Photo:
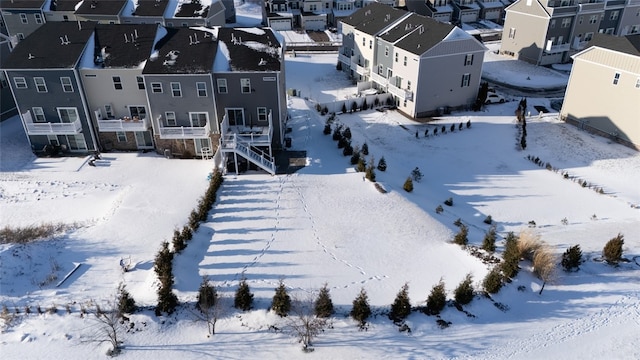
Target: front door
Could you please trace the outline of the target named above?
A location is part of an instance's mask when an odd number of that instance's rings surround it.
[[[137,146],[138,149],[148,149],[153,148],[153,144],[151,132],[149,131],[136,131],[138,132],[134,132]]]

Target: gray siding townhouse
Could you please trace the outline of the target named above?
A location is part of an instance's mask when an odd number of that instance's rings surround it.
[[[98,150],[97,140],[91,123],[90,110],[87,106],[78,70],[79,64],[88,41],[93,33],[94,23],[84,22],[80,28],[76,22],[51,22],[42,26],[15,48],[4,65],[6,76],[11,87],[15,102],[28,138],[34,152],[38,153],[48,148],[73,152],[84,152]]]
[[[8,36],[12,39],[13,46],[25,38],[45,23],[45,15],[44,17],[45,6],[49,0],[0,0],[0,13],[7,31]]]
[[[129,0],[85,0],[78,4],[75,14],[77,20],[86,21],[93,21],[104,24],[117,24],[122,23],[123,14],[125,9],[129,4]]]
[[[346,55],[352,50],[341,49],[339,58],[343,63],[343,68],[362,81],[370,81],[376,89],[393,94],[398,110],[413,118],[429,116],[452,109],[466,108],[472,105],[476,98],[481,76],[483,59],[486,48],[474,38],[455,26],[439,22],[433,19],[412,13],[401,12],[387,27],[375,32],[371,53],[355,50],[350,58]],[[352,24],[366,24],[368,19],[385,18],[385,9],[368,6],[355,13],[350,20]],[[362,44],[356,32],[360,25],[354,30],[355,48],[360,49]],[[368,45],[368,39],[364,38],[365,49]],[[343,39],[352,37],[343,35]],[[351,46],[344,42],[344,46]]]
[[[571,55],[583,50],[588,42],[593,38],[594,34],[601,33],[616,35],[622,35],[640,32],[640,0],[518,0],[505,9],[506,13],[500,52],[537,65],[546,65],[570,61]]]
[[[596,34],[586,49],[573,56],[574,61],[562,108],[560,114],[562,120],[636,149],[640,149],[640,34],[617,37],[603,34]]]
[[[75,13],[79,3],[79,0],[51,0],[49,4],[49,8],[45,10],[45,16],[47,21],[76,21],[77,19]]]
[[[220,149],[233,158],[236,168],[240,157],[271,173],[275,173],[275,164],[273,158],[273,147],[279,149],[283,147],[287,117],[284,58],[285,46],[270,28],[219,28],[218,35],[219,51],[215,61],[214,72],[216,91],[216,108],[221,127]]]
[[[459,24],[477,21],[479,17],[481,8],[476,2],[475,0],[452,0],[451,4],[454,10],[453,14],[453,18],[455,22]]]
[[[218,142],[219,130],[215,108],[215,96],[213,90],[213,65],[217,50],[217,41],[212,32],[186,28],[166,28],[161,37],[156,44],[151,57],[145,64],[143,69],[144,85],[149,106],[148,115],[151,119],[153,128],[155,145],[158,151],[180,157],[209,156]]]
[[[408,10],[424,16],[430,17],[441,22],[451,22],[453,17],[453,8],[450,0],[408,0],[406,3]]]
[[[103,150],[141,150],[154,148],[145,83],[142,72],[145,64],[151,55],[160,26],[155,24],[98,24],[80,63],[79,71],[93,123]]]
[[[182,27],[203,26],[207,27],[222,26],[226,23],[226,10],[225,6],[221,0],[172,0],[167,7],[165,14],[165,19],[167,27]]]
[[[151,24],[158,24],[165,25],[164,14],[171,0],[138,0],[135,2],[130,2],[123,14],[123,22],[126,24],[130,23]]]

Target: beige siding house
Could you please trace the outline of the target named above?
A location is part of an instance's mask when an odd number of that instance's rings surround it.
[[[573,56],[574,62],[561,111],[561,118],[565,121],[588,131],[610,138],[615,141],[640,150],[640,34],[618,37],[602,34],[597,34],[587,49]]]

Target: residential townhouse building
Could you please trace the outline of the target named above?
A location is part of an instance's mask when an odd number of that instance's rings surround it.
[[[408,0],[406,3],[407,9],[418,14],[426,16],[442,22],[452,22],[454,9],[451,5],[451,0]]]
[[[640,34],[628,35],[618,37],[605,34],[596,34],[586,49],[573,56],[573,64],[560,115],[562,120],[594,133],[601,135],[636,149],[640,149]]]
[[[40,27],[16,46],[3,66],[8,81],[27,136],[34,152],[38,153],[52,148],[74,152],[85,152],[99,149],[91,119],[78,69],[83,53],[93,32],[94,24],[89,22],[79,24],[71,22],[52,22]]]
[[[97,136],[103,150],[146,150],[154,148],[153,136],[145,83],[142,72],[147,61],[152,54],[153,48],[164,28],[155,24],[98,24],[88,43],[79,66],[79,72],[85,93],[86,100]]]
[[[453,19],[455,19],[455,23],[459,24],[463,23],[476,22],[479,18],[481,8],[479,4],[474,0],[452,0],[451,5],[453,8]]]
[[[343,44],[339,56],[343,69],[360,81],[370,82],[373,87],[393,95],[398,110],[413,118],[426,117],[453,109],[470,107],[476,99],[481,77],[483,59],[486,48],[474,38],[455,26],[413,13],[386,8],[382,6],[373,4],[362,9],[346,20],[342,26],[343,30]]]
[[[0,0],[0,13],[8,35],[11,39],[13,47],[14,46],[33,32],[46,22],[44,12],[49,0]]]
[[[505,9],[506,13],[500,52],[537,65],[546,65],[570,61],[571,56],[584,48],[594,35],[600,33],[619,35],[631,34],[640,32],[640,0],[518,0]]]
[[[125,9],[129,5],[129,0],[84,0],[76,5],[75,15],[77,20],[86,21],[94,21],[103,24],[117,24],[122,23]]]

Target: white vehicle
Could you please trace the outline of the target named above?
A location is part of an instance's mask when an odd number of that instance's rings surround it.
[[[496,93],[489,93],[485,102],[485,104],[499,103],[503,103],[505,102],[505,98],[503,96]]]

